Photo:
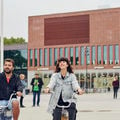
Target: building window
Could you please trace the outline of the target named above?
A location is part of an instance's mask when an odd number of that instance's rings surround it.
[[[41,67],[42,65],[42,49],[39,49],[39,51],[40,63],[39,63]]]
[[[119,46],[117,45],[115,45],[115,64],[119,64]]]
[[[33,59],[32,61],[33,55],[33,51],[34,50],[30,49],[30,66],[32,66],[32,65]]]
[[[95,46],[92,46],[92,64],[95,64]]]
[[[52,48],[50,48],[49,51],[49,65],[52,66]]]
[[[15,62],[15,69],[21,69],[19,70],[24,69],[28,68],[27,67],[27,50],[23,50],[25,49],[21,50],[5,50],[4,53],[4,59],[9,58],[13,59]]]
[[[55,60],[54,65],[58,64],[57,63],[57,53],[58,55],[57,50],[59,49],[55,48],[54,51],[55,49],[54,54],[54,62]]]
[[[65,56],[67,59],[68,55],[68,48],[65,48]]]
[[[84,47],[82,46],[80,47],[81,51],[81,55],[80,53],[81,61],[81,65],[84,65],[84,52],[85,54]]]
[[[113,64],[113,46],[111,44],[109,47],[109,64]]]
[[[101,46],[98,46],[98,48],[97,59],[97,61],[98,59],[97,64],[101,64]]]
[[[78,65],[79,63],[79,48],[77,47],[75,47],[75,64]]]
[[[86,59],[87,62],[86,62],[88,66],[90,63],[90,47],[86,47],[85,51]]]
[[[27,64],[28,58],[30,62],[30,58],[27,57],[28,53],[27,54],[27,49],[20,49],[18,50],[4,50],[4,59],[9,58],[13,59],[15,62],[14,71],[17,75],[18,74],[22,73],[26,75],[27,78]],[[29,57],[30,55],[30,50],[29,52]],[[30,64],[29,65],[30,67]]]
[[[35,49],[35,66],[37,66],[37,49]]]
[[[27,67],[27,50],[18,50],[22,53],[21,54],[22,59],[21,57],[22,63],[22,67],[24,67],[22,68]],[[16,63],[16,62],[15,61],[15,63]]]
[[[107,46],[103,46],[103,64],[107,64]]]
[[[73,47],[71,47],[70,50],[70,60],[72,66],[73,64]]]
[[[45,55],[44,53],[44,62],[45,64],[43,65],[47,66],[47,56],[48,56],[47,52],[47,48],[45,48],[44,51]]]
[[[60,58],[63,57],[63,48],[60,48]]]

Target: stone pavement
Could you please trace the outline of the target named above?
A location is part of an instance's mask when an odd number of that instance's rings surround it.
[[[113,99],[113,94],[112,92],[110,93],[95,93],[85,94],[81,96],[77,96],[78,101],[77,104],[78,113],[77,114],[77,119],[75,120],[120,120],[120,96],[118,93],[118,99]],[[24,99],[24,103],[26,107],[27,108],[21,108],[21,110],[19,120],[52,120],[52,118],[51,114],[47,113],[47,109],[48,103],[50,96],[49,94],[41,94],[41,100],[40,107],[32,107],[32,94],[28,94],[30,95],[26,95]]]

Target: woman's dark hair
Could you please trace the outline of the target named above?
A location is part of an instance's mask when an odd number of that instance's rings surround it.
[[[60,72],[61,69],[59,68],[59,64],[61,61],[65,61],[67,64],[68,65],[67,70],[69,73],[73,73],[73,71],[70,63],[68,59],[69,58],[62,57],[58,59],[57,62],[55,72]]]

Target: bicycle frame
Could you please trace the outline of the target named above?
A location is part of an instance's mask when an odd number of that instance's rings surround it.
[[[12,120],[13,116],[12,114],[12,110],[9,110],[8,107],[11,102],[13,96],[17,94],[13,92],[10,97],[8,101],[8,104],[5,106],[0,106],[0,120]]]
[[[66,109],[70,107],[71,103],[70,101],[69,104],[66,106],[63,105],[61,106],[57,104],[57,107],[62,109],[61,118],[61,120],[69,120],[69,114],[67,110]],[[72,98],[76,95],[74,94],[79,94],[76,92],[74,93],[73,94],[71,98]],[[52,91],[51,93],[53,93]]]
[[[62,108],[61,119],[62,120],[69,120],[69,114],[67,110],[64,108],[69,108],[71,104],[71,102],[66,106],[61,106],[57,104],[57,107]]]

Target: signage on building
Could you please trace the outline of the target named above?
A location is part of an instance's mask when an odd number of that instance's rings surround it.
[[[94,67],[94,69],[103,69],[105,67],[101,66],[97,66],[99,67]]]
[[[38,68],[37,70],[42,71],[46,71],[50,69],[48,68]]]
[[[120,66],[113,66],[114,69],[120,69]]]

